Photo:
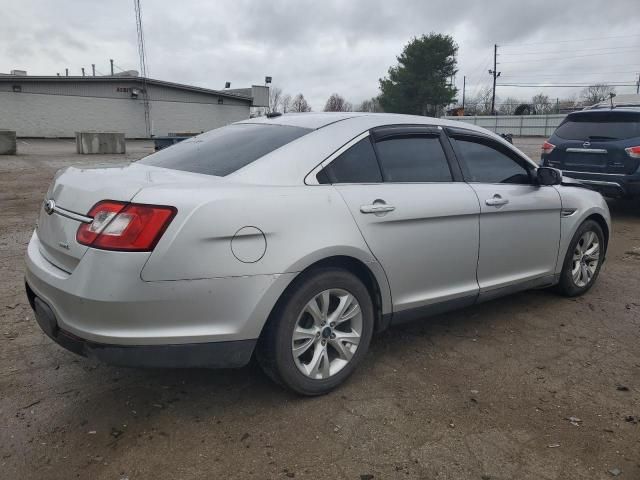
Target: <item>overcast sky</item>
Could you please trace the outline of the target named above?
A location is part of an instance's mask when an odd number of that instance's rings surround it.
[[[585,0],[486,1],[366,0],[253,0],[182,1],[141,0],[149,77],[221,90],[229,80],[234,88],[263,83],[265,75],[271,75],[275,84],[291,95],[302,92],[315,110],[321,110],[328,96],[336,91],[355,104],[378,93],[378,82],[411,38],[431,31],[451,34],[459,45],[457,85],[461,90],[463,75],[467,76],[467,96],[472,96],[492,82],[487,70],[492,67],[493,43],[499,44],[499,69],[502,83],[590,83],[598,81],[636,83],[640,69],[640,35],[638,28],[638,0],[593,1]],[[92,62],[100,73],[108,74],[110,57],[120,69],[139,69],[133,0],[83,0],[49,1],[23,0],[3,3],[3,25],[0,31],[0,73],[20,68],[34,75],[54,75],[68,67],[71,75],[80,75],[81,66],[90,72]],[[514,96],[525,99],[542,90],[552,98],[579,94],[580,88],[534,88],[498,87],[498,97]],[[635,93],[635,87],[618,87],[618,92]]]

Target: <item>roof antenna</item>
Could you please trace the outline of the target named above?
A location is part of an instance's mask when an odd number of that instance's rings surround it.
[[[616,95],[614,92],[610,92],[609,94],[611,106],[611,109],[614,109],[615,107],[613,102],[613,98],[617,96]]]

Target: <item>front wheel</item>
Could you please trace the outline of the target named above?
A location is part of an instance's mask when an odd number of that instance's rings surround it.
[[[374,321],[373,305],[368,290],[356,276],[347,271],[332,268],[305,273],[285,295],[266,328],[259,343],[257,352],[258,360],[267,374],[279,383],[300,394],[307,395],[319,395],[327,393],[345,381],[366,354],[372,336]]]
[[[561,294],[568,296],[578,296],[590,289],[597,279],[604,257],[604,237],[601,226],[596,221],[586,220],[578,229],[573,237],[566,254],[557,289]]]

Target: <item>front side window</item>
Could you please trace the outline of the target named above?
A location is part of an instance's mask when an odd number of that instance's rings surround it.
[[[351,147],[335,159],[321,171],[317,174],[316,178],[320,184],[337,183],[378,183],[382,181],[382,177],[380,171],[372,145],[369,137],[363,139]]]
[[[311,129],[290,126],[255,124],[235,124],[212,130],[201,135],[188,139],[150,155],[139,161],[138,163],[177,170],[219,176],[226,176],[246,166],[259,158],[312,131]]]
[[[461,157],[461,165],[466,182],[483,183],[499,183],[530,184],[531,180],[528,170],[506,153],[483,142],[471,139],[461,138],[453,138],[457,153]]]
[[[412,136],[410,137],[394,137],[377,142],[376,146],[380,161],[380,165],[383,172],[385,182],[452,182],[452,177],[448,162],[438,137],[422,136]]]

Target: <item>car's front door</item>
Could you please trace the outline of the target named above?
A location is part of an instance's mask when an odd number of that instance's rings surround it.
[[[461,174],[456,164],[450,164],[444,149],[450,149],[439,129],[423,127],[387,127],[376,130],[326,167],[327,178],[341,194],[349,207],[368,245],[386,272],[391,289],[395,315],[400,312],[417,312],[422,307],[449,301],[454,304],[474,303],[478,290],[476,275],[478,255],[478,225],[479,205],[475,194],[469,185],[461,181]],[[375,176],[365,178],[369,183],[360,183],[354,173],[359,168],[349,165],[369,165],[368,170],[376,170]]]
[[[552,280],[557,260],[560,239],[561,203],[559,192],[553,186],[538,186],[535,181],[535,168],[513,150],[497,141],[484,136],[451,132],[450,137],[465,179],[477,194],[481,209],[480,222],[480,250],[477,274],[481,297],[504,289],[542,285]]]

